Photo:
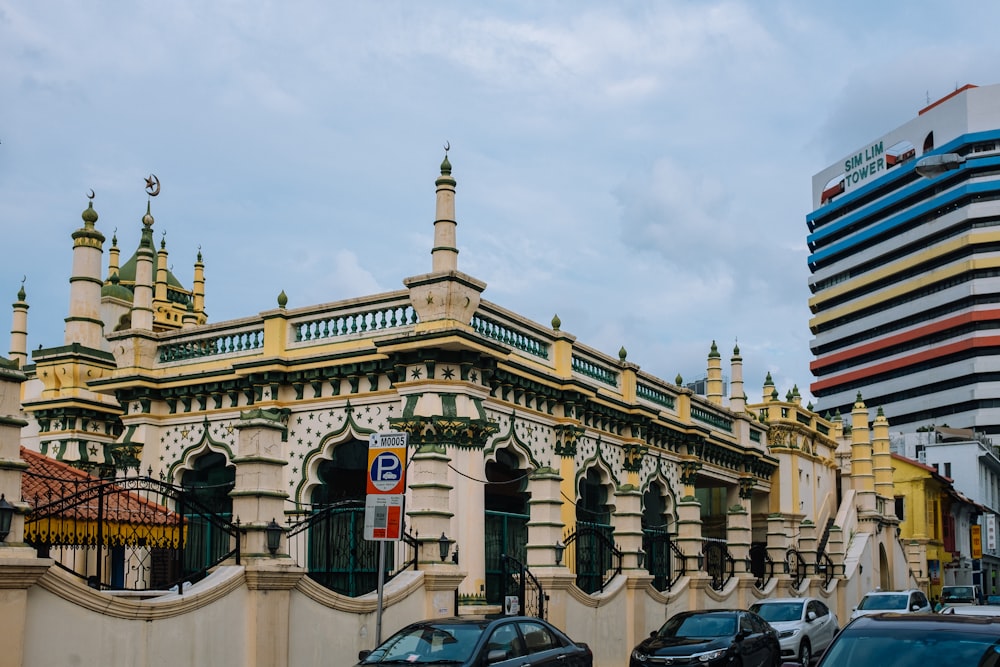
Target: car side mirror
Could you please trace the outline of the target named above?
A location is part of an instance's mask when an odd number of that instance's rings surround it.
[[[656,637],[657,633],[657,631],[653,631],[650,633],[650,637],[652,638]]]
[[[358,655],[358,661],[362,661],[366,658],[371,654],[371,650],[361,650]]]
[[[913,604],[911,607],[911,611],[918,611],[921,609],[920,605],[916,604]]]
[[[509,651],[502,649],[494,649],[487,652],[487,663],[490,664],[501,661],[506,660],[509,656]]]
[[[815,620],[817,617],[816,613],[813,611],[809,611],[807,614],[807,621],[811,622]]]

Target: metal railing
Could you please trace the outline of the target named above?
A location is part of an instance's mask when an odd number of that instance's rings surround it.
[[[175,589],[182,594],[185,584],[200,580],[216,565],[232,557],[239,565],[240,529],[228,513],[216,511],[202,503],[195,491],[143,476],[100,479],[83,474],[74,478],[59,478],[37,473],[29,469],[22,477],[25,500],[33,507],[25,522],[25,542],[36,549],[39,556],[53,558],[58,566],[86,581],[89,586],[97,589],[138,591]]]
[[[576,585],[588,595],[602,591],[609,582],[622,571],[622,553],[612,539],[613,529],[609,525],[578,522],[574,531],[567,534],[563,541],[567,566],[576,576]]]
[[[702,552],[704,560],[704,570],[709,575],[711,585],[714,590],[722,590],[735,574],[735,560],[728,550],[728,546],[725,540],[710,538],[702,538]]]
[[[364,501],[348,500],[321,506],[314,506],[305,512],[305,518],[289,524],[286,533],[289,555],[297,565],[306,569],[308,577],[328,589],[347,596],[356,597],[375,591],[378,584],[378,541],[364,539]],[[404,534],[401,545],[393,540],[387,546],[384,577],[385,582],[411,566],[417,570],[417,544],[415,536]],[[412,548],[412,558],[396,566],[402,559],[406,547]]]

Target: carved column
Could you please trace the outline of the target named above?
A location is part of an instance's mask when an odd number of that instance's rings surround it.
[[[238,455],[232,460],[236,467],[235,485],[230,494],[233,500],[233,516],[239,518],[245,537],[241,549],[246,557],[269,557],[266,540],[266,527],[273,519],[280,525],[284,523],[284,503],[288,496],[283,487],[282,469],[287,463],[283,448],[287,430],[286,426],[287,412],[275,410],[256,409],[241,413],[241,420],[236,426],[239,430]],[[287,556],[287,549],[283,539],[277,553]]]

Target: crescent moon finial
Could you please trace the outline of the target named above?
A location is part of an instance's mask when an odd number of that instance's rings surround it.
[[[444,149],[446,153],[450,150],[450,142],[448,141],[447,140],[444,146]]]
[[[160,183],[158,179],[154,174],[150,174],[150,176],[145,179],[146,185],[145,191],[152,197],[157,196],[160,192]]]
[[[93,189],[91,187],[88,192],[88,199],[93,200],[95,197],[95,193]]]
[[[24,274],[22,278],[21,284],[22,284],[23,286],[26,281],[26,274]]]

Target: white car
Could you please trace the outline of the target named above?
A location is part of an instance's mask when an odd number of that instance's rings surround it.
[[[969,615],[982,616],[996,616],[1000,617],[1000,605],[971,605],[967,606],[948,606],[941,609],[939,613],[944,614]]]
[[[851,620],[860,616],[875,614],[883,612],[910,613],[932,613],[933,609],[927,597],[922,591],[915,589],[900,591],[873,591],[866,594],[851,614]]]
[[[749,608],[769,623],[778,633],[782,657],[795,659],[807,667],[814,657],[822,654],[839,631],[839,622],[834,612],[821,600],[811,597],[793,598],[795,597],[766,599],[755,603]]]

